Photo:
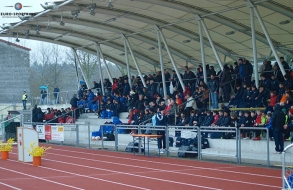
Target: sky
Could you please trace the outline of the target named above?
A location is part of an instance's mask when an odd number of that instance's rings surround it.
[[[2,13],[31,13],[40,12],[44,10],[41,6],[40,4],[42,3],[43,4],[46,2],[52,2],[52,0],[13,0],[15,1],[7,0],[0,0],[0,14]],[[20,39],[20,41],[19,45],[21,45],[32,49],[32,51],[34,50],[38,43],[40,43],[40,42],[33,40]],[[0,26],[2,26],[2,24],[9,23],[16,23],[22,21],[18,18],[4,18],[0,15]],[[14,7],[14,5],[17,3],[21,3],[23,7],[22,8],[20,11],[16,10]],[[11,42],[16,43],[15,40],[15,38],[2,38],[1,36],[1,39],[7,40]],[[13,6],[13,7],[6,7],[8,6]],[[31,6],[29,7],[24,7],[26,6]],[[59,0],[54,0],[57,1]]]

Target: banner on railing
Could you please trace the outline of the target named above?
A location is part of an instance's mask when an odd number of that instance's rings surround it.
[[[46,140],[63,141],[64,141],[64,128],[63,126],[59,126],[43,125],[38,125],[37,124],[36,129],[39,134],[39,139]]]

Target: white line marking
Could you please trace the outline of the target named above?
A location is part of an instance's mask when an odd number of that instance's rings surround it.
[[[28,174],[24,173],[9,169],[1,167],[0,168],[1,169],[15,173],[16,173],[27,176],[37,179],[49,182],[63,186],[69,187],[74,189],[83,190],[84,190],[84,189],[68,185],[64,184],[49,180],[35,176]],[[8,160],[11,161],[13,160]],[[18,161],[13,161],[16,162]]]
[[[76,164],[67,162],[57,161],[59,160],[43,159],[46,160],[54,162],[58,162],[64,164],[72,165],[82,167],[88,168],[92,169],[97,170],[107,171],[116,173],[121,174],[127,175],[134,176],[142,178],[151,179],[159,181],[162,181],[172,183],[183,185],[191,186],[196,187],[208,189],[213,190],[221,190],[217,188],[214,188],[203,186],[191,184],[180,182],[167,180],[156,178],[151,177],[143,176],[138,175],[124,172],[122,172],[111,170],[99,168],[83,165]],[[49,167],[48,169],[50,169]]]
[[[260,174],[256,174],[243,172],[239,172],[235,171],[225,170],[210,168],[200,167],[192,166],[177,164],[168,163],[152,161],[148,160],[140,159],[142,160],[129,158],[122,157],[112,156],[100,154],[96,154],[84,152],[81,153],[84,154],[92,155],[100,157],[108,157],[120,159],[130,160],[142,162],[155,163],[153,164],[168,165],[175,166],[186,167],[198,169],[202,169],[207,170],[217,171],[231,173],[247,175],[251,175],[255,176],[264,177],[272,178],[281,179],[281,177],[273,176],[264,175]],[[52,150],[62,151],[67,152],[80,153],[82,152],[75,151],[65,150],[52,148]],[[236,168],[240,166],[236,166],[232,168]],[[244,165],[243,167],[245,167]]]
[[[23,190],[21,189],[10,185],[0,182],[0,184],[4,185],[5,186],[9,187],[16,190]]]
[[[92,159],[82,158],[71,156],[57,154],[51,153],[47,153],[50,154],[51,154],[62,157],[66,157],[71,158],[84,160],[96,162],[100,162],[105,163],[125,166],[130,167],[137,167],[137,168],[153,170],[170,173],[175,173],[183,175],[193,176],[197,177],[213,179],[225,181],[240,183],[252,185],[263,186],[268,187],[272,187],[279,188],[281,187],[269,185],[256,183],[250,182],[241,181],[228,179],[222,178],[213,177],[202,175],[191,174],[179,172],[166,170],[157,169],[148,167],[144,167],[131,165],[117,163],[104,161],[96,160]],[[109,170],[113,172],[117,172],[119,171],[115,171]],[[132,173],[126,173],[127,175]],[[60,162],[62,163],[62,161],[57,161]],[[47,160],[49,160],[48,158]],[[54,161],[56,161],[55,159]],[[68,164],[70,164],[69,162]],[[88,167],[90,167],[89,165]],[[100,167],[99,169],[101,169]],[[140,175],[139,177],[141,177]]]
[[[41,168],[42,168],[50,170],[64,173],[69,174],[76,176],[83,177],[87,178],[101,181],[120,185],[134,188],[144,190],[151,190],[149,189],[130,185],[117,182],[106,180],[98,178],[96,178],[88,176],[75,173],[69,172],[62,170],[55,169],[42,166],[38,166]],[[16,162],[18,161],[9,160],[9,161]],[[44,160],[49,160],[47,159],[46,159]],[[23,164],[28,164],[26,163],[25,163]],[[42,159],[44,159],[43,157]],[[51,159],[50,161],[52,161]]]

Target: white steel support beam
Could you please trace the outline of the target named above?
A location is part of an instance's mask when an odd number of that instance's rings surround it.
[[[75,53],[73,52],[74,53],[74,63],[75,63],[76,77],[77,77],[77,90],[79,90],[79,86],[80,86],[79,83],[80,81],[79,81],[78,67],[76,62],[76,56],[75,56]],[[74,51],[74,50],[73,50]]]
[[[98,62],[99,69],[100,81],[102,92],[103,97],[105,94],[105,90],[103,80],[104,80],[103,76],[102,67],[101,59],[99,50],[98,49],[97,47],[97,57],[99,64]]]
[[[265,35],[271,49],[277,62],[280,69],[283,75],[287,74],[286,73],[282,64],[279,57],[273,44],[271,39],[265,26],[260,14],[259,13],[259,12],[256,6],[255,6],[248,0],[247,0],[248,6],[253,8],[255,14],[258,19],[258,20],[263,31]]]
[[[84,73],[82,68],[80,60],[76,51],[74,48],[70,48],[73,50],[75,56],[78,63],[83,77],[88,88],[89,88],[89,84],[87,78]]]
[[[146,87],[146,84],[142,75],[139,67],[135,57],[133,53],[132,49],[128,40],[125,36],[126,35],[121,34],[126,43],[127,46],[133,59],[135,65],[141,79],[143,86]]]
[[[126,61],[127,71],[128,81],[130,86],[132,86],[132,83],[130,71],[129,61],[128,52],[126,41],[124,40],[125,55]]]
[[[162,77],[163,88],[164,98],[168,97],[167,96],[166,83],[164,69],[163,57],[162,52],[161,40],[159,31],[157,30],[158,45],[159,55],[161,69]]]
[[[164,44],[170,59],[174,69],[176,73],[178,78],[183,90],[185,90],[185,86],[181,77],[180,73],[177,68],[174,60],[172,54],[171,54],[167,43],[165,37],[162,32],[160,28],[156,25],[155,26],[156,30],[158,31]]]
[[[198,17],[195,18],[198,20],[198,26],[200,38],[201,55],[202,57],[202,63],[203,71],[204,81],[207,85],[207,77],[206,64],[205,57],[204,44],[203,40],[202,25],[200,20],[202,19]]]
[[[113,79],[108,67],[108,66],[103,55],[103,53],[101,49],[99,44],[97,44],[97,49],[100,53],[100,56],[102,57],[100,57],[103,61],[106,68],[107,73],[109,77],[110,82],[113,84]]]
[[[255,33],[255,29],[254,14],[253,7],[249,7],[250,11],[251,28],[252,38],[253,55],[254,61],[254,72],[255,80],[255,84],[257,88],[259,87],[259,83],[258,68],[257,53],[256,40]]]
[[[206,26],[204,21],[202,20],[203,19],[198,16],[200,15],[195,15],[196,19],[199,21],[200,21],[201,24],[206,34],[212,48],[218,63],[222,71],[223,71],[223,65],[221,61],[217,51],[215,47],[209,32]]]

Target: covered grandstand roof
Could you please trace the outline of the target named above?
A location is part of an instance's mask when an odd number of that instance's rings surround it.
[[[157,31],[155,29],[155,25],[161,28],[178,68],[182,69],[188,62],[193,65],[201,64],[201,53],[198,22],[195,15],[199,15],[205,22],[220,58],[223,63],[233,62],[240,57],[244,57],[253,62],[253,56],[250,19],[250,11],[245,0],[92,0],[63,1],[55,3],[60,6],[51,9],[45,10],[32,19],[21,22],[2,32],[1,37],[10,37],[18,32],[18,38],[26,38],[53,43],[66,46],[96,54],[96,42],[100,44],[104,55],[107,60],[125,67],[124,42],[121,34],[127,36],[142,73],[154,72],[154,67],[160,68],[160,61],[158,53]],[[258,9],[279,56],[292,56],[293,52],[292,24],[293,14],[293,5],[291,1],[285,0],[250,0]],[[263,60],[272,56],[271,48],[256,17],[255,18],[257,56],[258,60]],[[219,65],[205,33],[203,31],[206,63],[212,65]],[[166,68],[172,69],[172,64],[165,48],[163,48],[163,61]],[[90,13],[88,6],[95,2],[94,17]],[[136,70],[133,60],[129,58],[131,70]],[[73,19],[75,9],[78,16]],[[65,25],[60,25],[61,17]],[[46,29],[49,24],[50,29]],[[26,34],[29,29],[29,35]]]

